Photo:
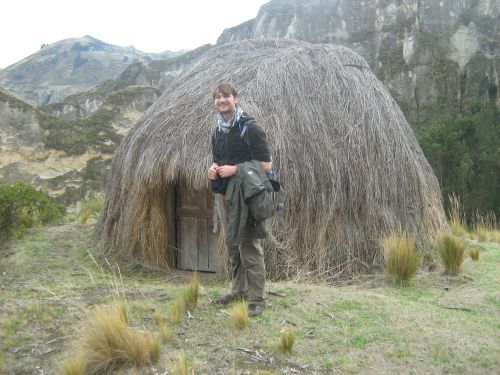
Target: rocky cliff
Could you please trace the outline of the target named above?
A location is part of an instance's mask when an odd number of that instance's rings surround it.
[[[500,94],[497,90],[498,82],[497,66],[499,61],[498,54],[500,50],[500,30],[499,26],[500,0],[290,0],[273,0],[261,7],[256,18],[224,31],[218,40],[218,44],[251,38],[287,38],[304,40],[316,43],[339,43],[352,47],[365,57],[378,76],[389,88],[410,121],[416,127],[437,113],[445,111],[453,115],[459,112],[463,107],[493,100],[500,105]]]
[[[22,100],[11,93],[0,89],[0,182],[22,180],[44,188],[65,203],[72,203],[82,199],[87,191],[99,189],[104,185],[109,164],[113,154],[123,135],[138,118],[160,95],[160,90],[147,86],[130,86],[108,96],[96,111],[87,117],[74,119],[53,116],[44,108],[37,107]]]
[[[0,86],[35,104],[42,105],[57,102],[72,94],[85,91],[111,78],[115,78],[131,64],[137,62],[150,61],[154,59],[165,59],[174,53],[168,52],[160,54],[148,54],[140,52],[132,47],[124,48],[105,43],[89,36],[79,38],[66,39],[46,46],[36,53],[0,71]]]

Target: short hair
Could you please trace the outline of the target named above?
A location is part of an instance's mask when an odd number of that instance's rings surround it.
[[[217,85],[214,89],[213,93],[213,97],[215,100],[215,96],[219,93],[223,94],[224,95],[232,95],[235,97],[239,96],[238,95],[236,89],[232,84],[228,82],[224,82]]]

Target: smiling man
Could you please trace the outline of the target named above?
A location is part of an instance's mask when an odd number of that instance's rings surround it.
[[[229,83],[223,83],[216,86],[213,92],[214,104],[218,112],[217,124],[212,135],[212,143],[213,163],[208,172],[208,177],[212,182],[212,188],[215,193],[220,193],[216,197],[222,225],[226,235],[234,223],[229,219],[228,210],[228,202],[223,198],[231,178],[235,178],[238,172],[238,167],[243,168],[244,163],[254,160],[262,163],[262,170],[267,173],[272,169],[271,158],[266,135],[253,118],[244,112],[238,105],[238,96],[235,87]],[[248,224],[237,246],[229,244],[226,237],[226,243],[231,264],[233,279],[231,293],[222,297],[215,299],[214,302],[225,305],[239,299],[248,299],[249,316],[255,316],[261,314],[266,307],[264,298],[265,282],[265,271],[264,256],[260,238],[256,234],[254,229]],[[239,217],[238,212],[233,212],[230,217]]]

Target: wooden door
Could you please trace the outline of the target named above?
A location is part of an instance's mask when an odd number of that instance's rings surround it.
[[[177,265],[179,269],[184,269],[216,272],[218,268],[217,243],[218,233],[213,234],[213,194],[207,189],[199,191],[187,188],[183,184],[179,184],[177,188],[176,220],[177,226],[177,246],[179,250],[179,254],[177,258]]]

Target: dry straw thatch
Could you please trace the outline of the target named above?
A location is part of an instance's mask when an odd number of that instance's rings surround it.
[[[415,235],[418,243],[424,241],[446,225],[438,183],[418,144],[411,128],[388,91],[369,68],[365,60],[350,49],[333,45],[319,45],[287,40],[252,40],[223,45],[210,50],[200,57],[142,117],[122,142],[113,161],[105,207],[96,228],[97,237],[108,247],[124,257],[161,265],[168,263],[170,245],[166,229],[175,218],[167,216],[164,196],[180,181],[188,189],[208,189],[207,169],[211,163],[210,136],[216,120],[210,91],[218,83],[231,80],[239,89],[241,107],[258,120],[267,133],[279,178],[287,190],[286,233],[278,236],[276,220],[271,223],[272,238],[265,243],[266,263],[269,277],[301,277],[327,279],[341,273],[352,273],[367,265],[378,264],[382,257],[378,239],[387,232],[400,231]]]

